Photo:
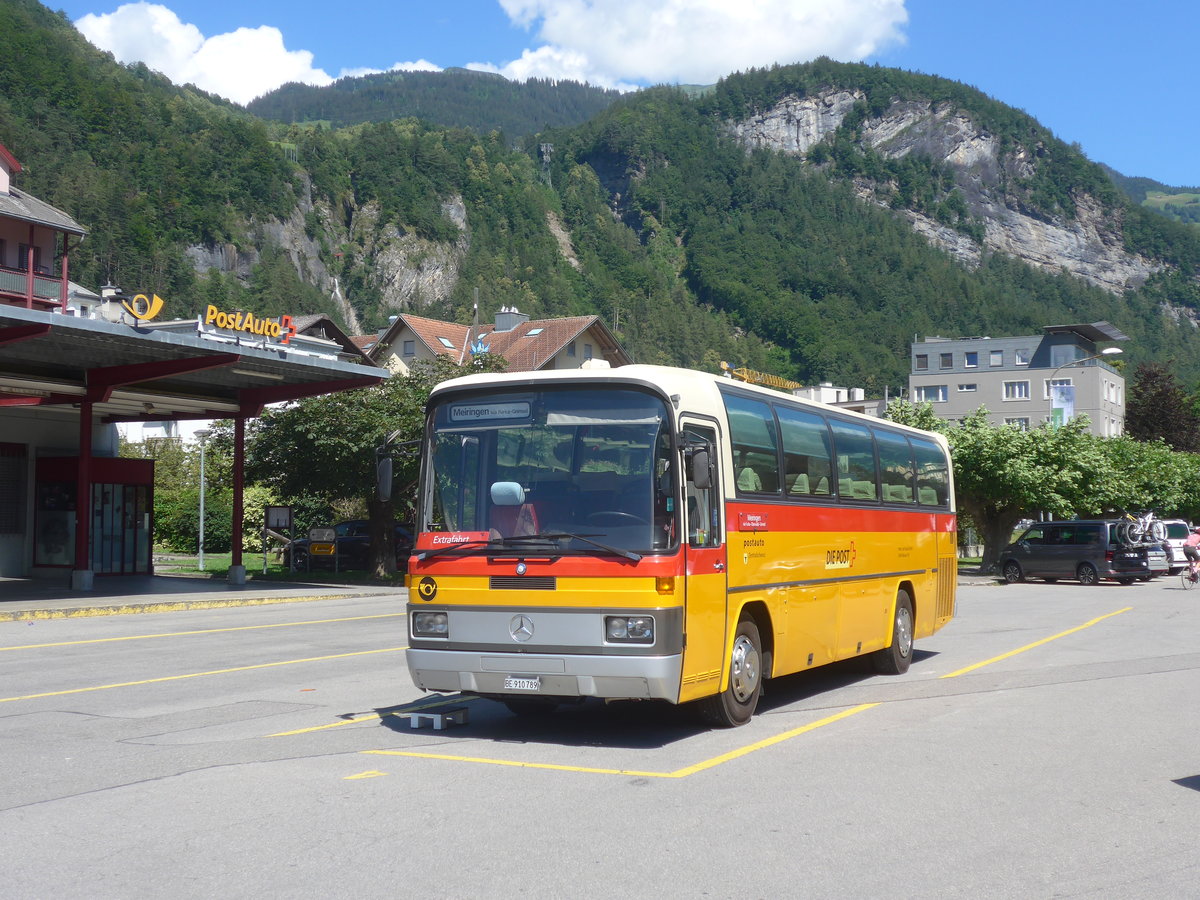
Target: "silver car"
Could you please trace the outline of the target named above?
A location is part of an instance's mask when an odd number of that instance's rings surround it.
[[[1162,521],[1166,528],[1166,536],[1165,543],[1170,552],[1167,562],[1171,576],[1178,574],[1187,566],[1187,559],[1183,552],[1183,546],[1192,529],[1192,524],[1180,519],[1166,519]]]

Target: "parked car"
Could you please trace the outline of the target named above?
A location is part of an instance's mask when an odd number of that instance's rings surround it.
[[[1144,549],[1152,577],[1169,574],[1171,568],[1168,555],[1162,544],[1152,543],[1141,545]]]
[[[1170,575],[1179,574],[1187,565],[1187,560],[1182,549],[1188,536],[1191,532],[1192,524],[1180,519],[1163,519],[1167,534],[1165,541],[1170,551],[1170,555],[1167,561]]]
[[[1117,541],[1116,520],[1071,520],[1036,523],[1025,530],[1017,540],[1007,546],[1001,554],[1000,570],[1005,581],[1012,583],[1022,581],[1027,577],[1036,577],[1052,582],[1062,579],[1076,579],[1082,584],[1096,584],[1101,578],[1128,584],[1138,579],[1147,580],[1160,571],[1166,572],[1166,557],[1161,547],[1150,545],[1128,545]]]
[[[370,552],[370,522],[366,520],[351,520],[336,524],[333,528],[337,558],[336,567],[340,570],[364,569],[368,567]],[[293,540],[285,547],[285,560],[295,570],[306,570],[313,567],[334,568],[333,554],[316,552],[310,554],[310,541],[305,537]],[[407,526],[397,523],[395,527],[395,552],[398,571],[405,571],[413,543],[412,532]]]

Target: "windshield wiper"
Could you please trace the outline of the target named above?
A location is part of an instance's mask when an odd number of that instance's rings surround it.
[[[537,534],[504,539],[509,541],[516,540],[557,540],[565,538],[579,540],[592,546],[634,562],[640,561],[643,557],[638,553],[608,545],[595,540],[589,536],[562,531],[557,532],[542,532]]]
[[[413,555],[419,560],[426,560],[456,550],[472,547],[508,547],[519,544],[544,544],[565,538],[579,540],[604,551],[637,563],[644,557],[636,552],[614,547],[597,541],[588,536],[567,532],[544,532],[539,534],[514,536],[486,539],[474,539],[450,543],[444,546],[420,551]]]
[[[502,544],[502,539],[471,539],[469,540],[452,542],[440,547],[420,551],[414,554],[418,560],[425,560],[452,551],[475,545],[482,545],[486,546]]]

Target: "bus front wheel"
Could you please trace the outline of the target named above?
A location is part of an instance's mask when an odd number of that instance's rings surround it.
[[[874,652],[871,657],[872,663],[876,671],[885,674],[904,674],[910,666],[913,647],[913,611],[911,599],[907,591],[900,589],[897,594],[893,627],[893,634],[890,646]]]
[[[757,624],[751,618],[743,618],[739,623],[734,640],[729,673],[729,683],[726,689],[718,694],[700,701],[700,710],[705,719],[711,723],[722,727],[734,727],[746,724],[754,713],[761,691],[763,674],[761,640]]]

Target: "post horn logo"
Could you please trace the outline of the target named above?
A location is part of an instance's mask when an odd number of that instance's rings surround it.
[[[152,293],[149,297],[145,294],[140,293],[131,298],[125,298],[121,300],[122,307],[131,315],[137,319],[147,321],[156,317],[162,310],[164,302],[158,295]]]
[[[430,577],[425,577],[418,583],[417,590],[418,596],[423,600],[427,602],[432,601],[435,597],[437,593],[437,586],[435,580]]]

